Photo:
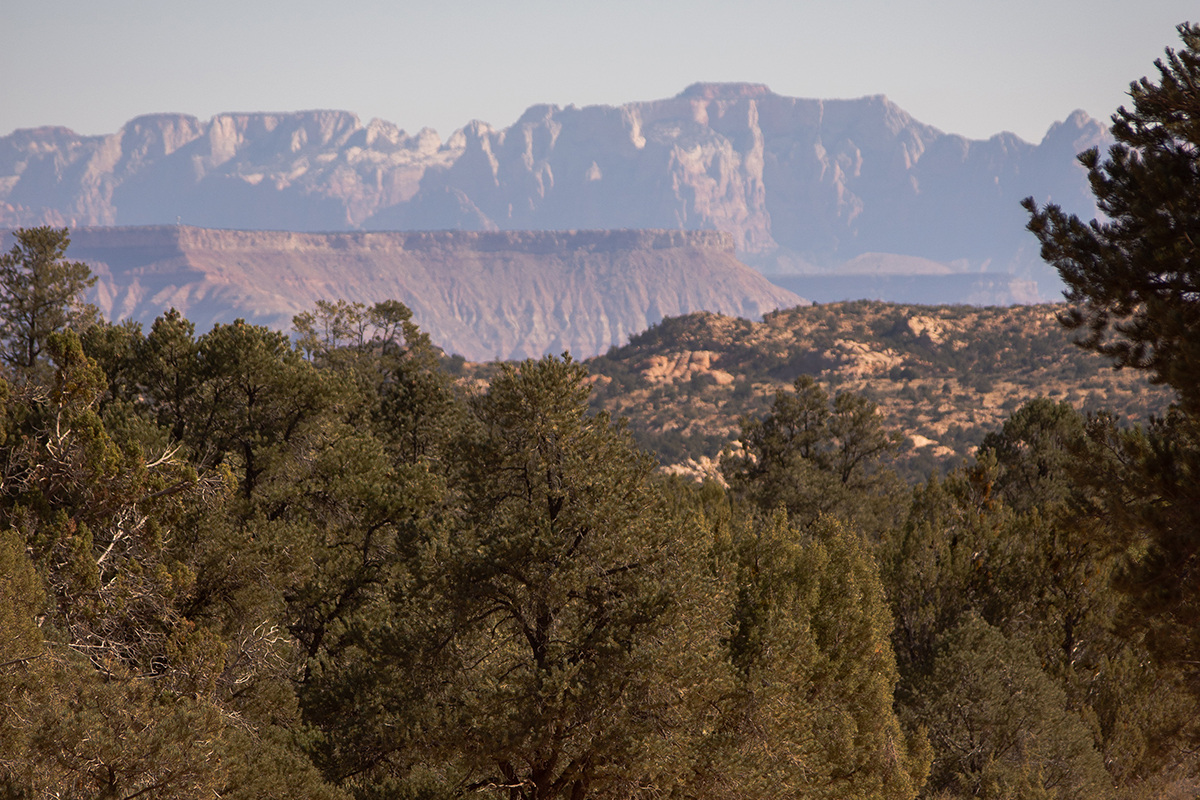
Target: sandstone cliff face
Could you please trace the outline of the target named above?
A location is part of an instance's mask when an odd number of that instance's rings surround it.
[[[712,231],[420,232],[353,232],[320,234],[287,232],[210,230],[183,225],[136,228],[84,228],[74,231],[68,256],[88,263],[99,278],[92,298],[109,319],[132,318],[147,324],[173,305],[196,323],[199,330],[240,317],[288,331],[294,314],[312,307],[317,300],[344,299],[369,303],[392,298],[406,303],[436,344],[474,360],[533,357],[569,350],[579,358],[598,354],[667,317],[702,309],[749,318],[804,302],[800,297],[771,283],[735,259],[730,235]]]
[[[428,129],[411,136],[387,122],[372,120],[365,128],[354,114],[337,111],[313,111],[288,114],[223,114],[204,122],[186,115],[162,114],[138,117],[110,136],[81,137],[64,128],[21,129],[0,141],[0,222],[11,225],[45,222],[75,226],[171,223],[178,217],[203,225],[251,228],[354,229],[378,209],[407,201],[415,194],[425,169],[455,162],[462,147],[443,146],[436,133]]]
[[[1095,209],[1076,152],[1109,141],[1105,127],[1078,111],[1054,126],[1036,146],[1008,133],[977,142],[923,125],[881,95],[845,101],[786,98],[755,84],[696,84],[673,98],[614,107],[534,106],[506,130],[475,121],[443,142],[429,129],[412,136],[379,119],[364,125],[352,114],[327,110],[286,114],[225,114],[204,122],[181,114],[138,117],[112,136],[82,137],[62,128],[22,130],[0,139],[0,224],[125,225],[175,223],[246,229],[341,230],[709,229],[728,232],[742,256],[767,271],[779,271],[791,262],[829,268],[867,252],[923,257],[964,270],[1037,271],[1039,262],[1017,201],[1029,194],[1090,218]]]

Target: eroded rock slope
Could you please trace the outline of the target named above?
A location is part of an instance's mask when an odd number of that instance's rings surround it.
[[[100,278],[92,297],[109,319],[132,318],[147,323],[173,306],[205,330],[215,322],[241,318],[287,330],[294,315],[321,300],[344,299],[369,303],[395,298],[410,306],[418,323],[440,347],[474,360],[532,357],[569,350],[580,358],[600,353],[667,317],[703,309],[748,318],[805,301],[770,282],[735,259],[731,236],[713,231],[421,232],[374,232],[312,233],[212,230],[181,225],[133,228],[86,228],[73,231],[69,257],[87,262]]]

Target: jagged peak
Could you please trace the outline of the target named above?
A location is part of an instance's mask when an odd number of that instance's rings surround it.
[[[513,126],[519,126],[525,124],[532,124],[541,123],[552,118],[562,110],[557,104],[536,104],[528,107]]]
[[[1066,128],[1074,130],[1106,130],[1108,126],[1101,120],[1090,116],[1087,112],[1082,109],[1076,109],[1069,114],[1063,121],[1057,121],[1050,126],[1050,131]]]
[[[771,90],[765,84],[745,82],[697,82],[690,85],[677,95],[675,99],[702,99],[706,100],[747,98],[760,97],[772,94]]]
[[[481,139],[493,134],[497,133],[497,129],[487,122],[479,119],[473,119],[464,126],[460,131],[467,137],[471,139]]]
[[[161,112],[136,116],[125,123],[121,128],[131,128],[137,126],[151,126],[184,122],[198,125],[201,121],[196,116],[180,112]]]
[[[1092,117],[1082,109],[1076,109],[1067,116],[1065,121],[1078,127],[1083,127],[1091,123],[1104,124]]]
[[[1102,145],[1112,140],[1108,127],[1102,121],[1092,117],[1082,109],[1076,109],[1063,120],[1054,122],[1048,129],[1039,146],[1050,145],[1060,141],[1068,143],[1078,151],[1089,147]]]

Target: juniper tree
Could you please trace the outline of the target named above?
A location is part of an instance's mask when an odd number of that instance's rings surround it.
[[[64,256],[70,241],[67,229],[37,227],[14,230],[16,242],[9,252],[0,256],[0,357],[11,366],[28,371],[37,365],[50,334],[68,327],[82,327],[96,318],[96,310],[84,302],[83,293],[97,281],[85,263],[66,260]]]
[[[811,524],[822,514],[836,514],[872,528],[879,527],[878,520],[887,514],[878,498],[894,488],[893,475],[878,468],[880,459],[898,449],[900,434],[885,430],[876,405],[865,397],[844,391],[831,398],[814,378],[804,374],[796,379],[792,391],[777,391],[771,412],[762,419],[743,418],[741,440],[745,455],[724,457],[721,470],[737,494],[744,496],[765,513],[781,506],[803,525]]]
[[[1196,578],[1200,565],[1200,340],[1200,25],[1183,23],[1177,29],[1184,47],[1155,62],[1157,81],[1144,77],[1130,85],[1131,108],[1121,107],[1113,117],[1114,144],[1104,159],[1095,147],[1080,155],[1103,218],[1086,223],[1051,204],[1039,208],[1031,197],[1023,202],[1031,215],[1029,227],[1042,244],[1042,256],[1062,274],[1071,308],[1060,319],[1080,334],[1079,345],[1107,356],[1116,367],[1142,370],[1176,391],[1178,404],[1165,419],[1153,421],[1145,433],[1122,431],[1113,419],[1099,418],[1089,428],[1090,448],[1080,461],[1080,479],[1094,490],[1087,510],[1111,543],[1127,554],[1117,580],[1129,597],[1125,630],[1146,640],[1158,657],[1189,670],[1195,692],[1200,695],[1200,648],[1194,633],[1200,624],[1200,592]]]
[[[1051,203],[1039,208],[1032,197],[1023,202],[1031,216],[1028,227],[1040,240],[1042,257],[1057,268],[1067,286],[1068,311],[1061,319],[1070,328],[1081,332],[1080,345],[1109,357],[1116,366],[1148,370],[1154,379],[1174,387],[1188,413],[1200,412],[1200,262],[1200,25],[1185,23],[1177,27],[1184,49],[1167,49],[1165,59],[1155,61],[1159,82],[1144,77],[1130,85],[1131,109],[1121,106],[1113,117],[1112,133],[1116,141],[1104,159],[1096,147],[1080,154],[1103,218],[1086,222]]]
[[[797,797],[904,799],[916,796],[928,769],[928,746],[920,733],[906,740],[893,708],[897,676],[895,658],[888,637],[892,624],[877,565],[863,539],[832,517],[824,517],[802,533],[780,509],[768,518],[733,523],[729,544],[735,600],[727,647],[738,680],[723,725],[704,749],[701,777],[709,782],[692,795],[720,798]]]

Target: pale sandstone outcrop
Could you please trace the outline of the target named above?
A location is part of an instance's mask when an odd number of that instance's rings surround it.
[[[720,470],[720,459],[702,455],[697,459],[688,457],[684,462],[661,466],[658,471],[664,474],[676,476],[699,483],[706,481],[713,481],[728,489],[728,484]]]
[[[859,378],[885,374],[892,368],[903,365],[903,357],[889,349],[879,351],[862,342],[845,339],[835,339],[833,347],[824,351],[821,355],[825,362],[833,365],[830,369],[835,369],[842,374],[850,377]]]
[[[734,381],[734,377],[726,371],[713,368],[713,361],[719,358],[719,354],[709,351],[686,351],[667,355],[651,355],[640,367],[643,377],[653,383],[672,383],[676,381],[688,381],[699,375],[709,376],[717,385],[728,385]]]

